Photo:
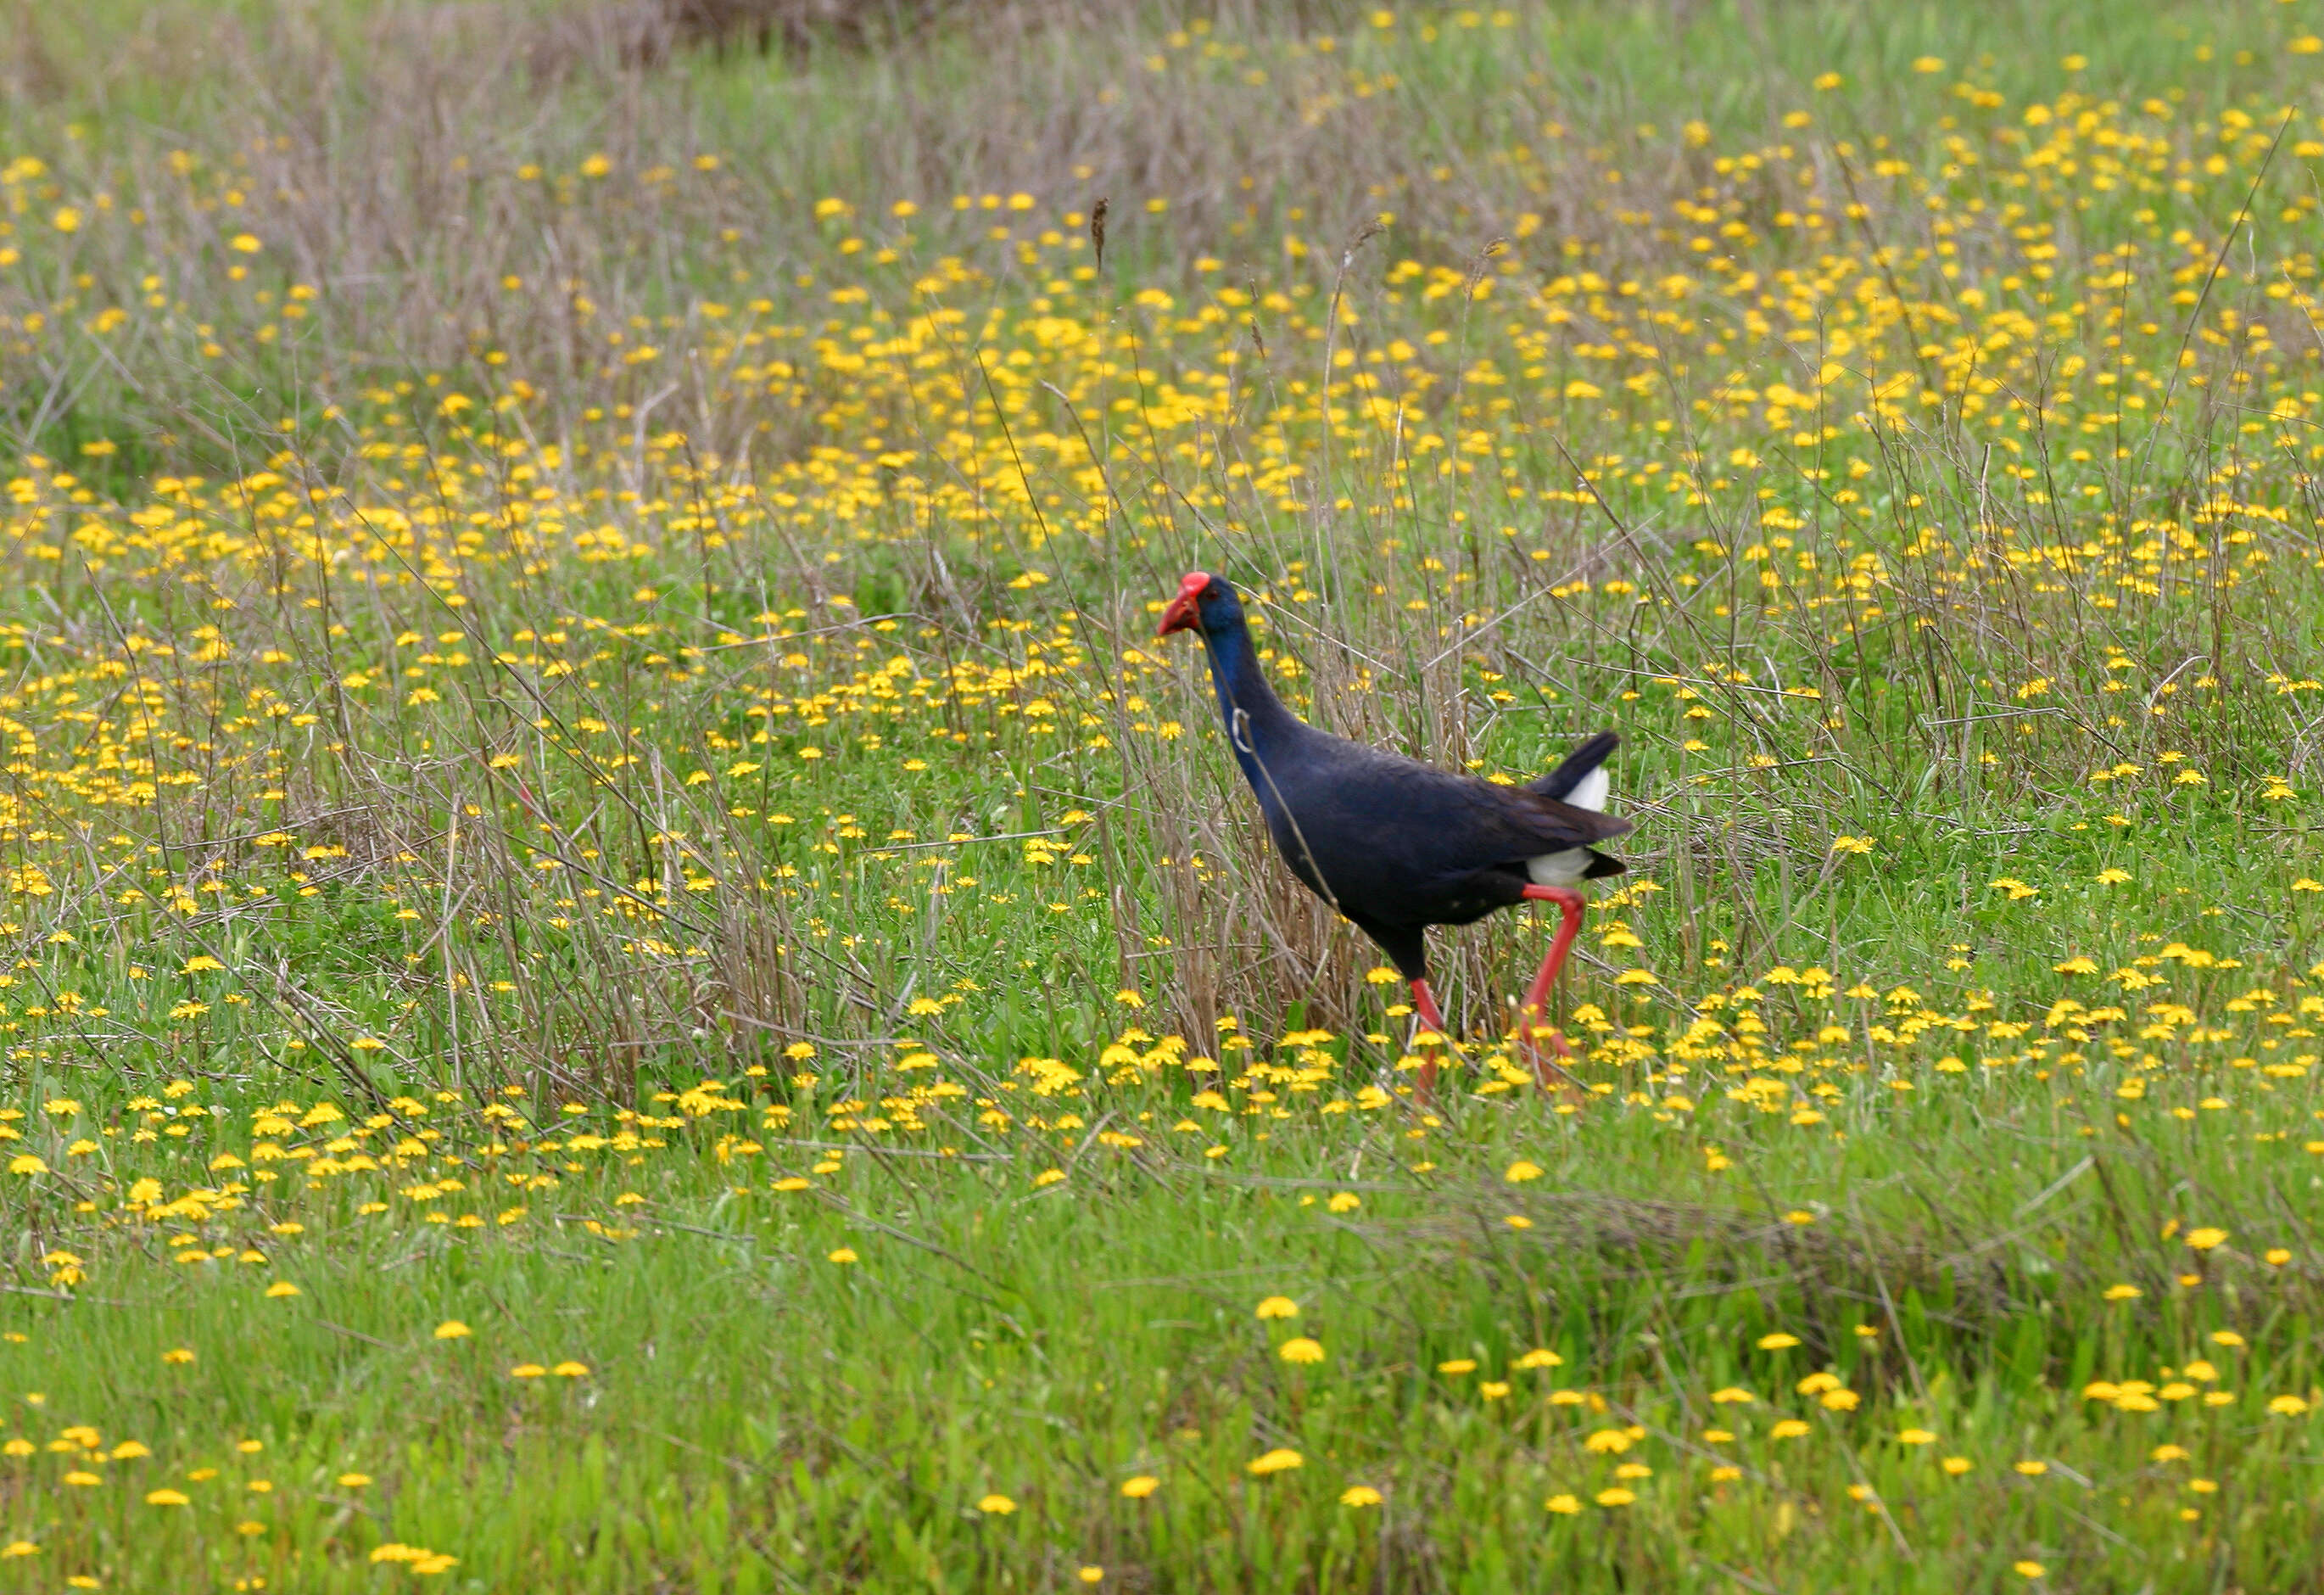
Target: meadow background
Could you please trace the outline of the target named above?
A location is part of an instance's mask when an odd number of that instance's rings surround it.
[[[1368,5],[96,0],[11,11],[0,38],[0,1590],[2292,1590],[2319,1589],[2323,684],[2323,14],[2316,2]],[[1192,648],[1148,635],[1180,572],[1201,565],[1253,593],[1270,672],[1310,719],[1439,763],[1521,779],[1610,724],[1634,872],[1600,895],[1558,1003],[1590,1100],[1545,1098],[1501,1036],[1545,926],[1513,916],[1436,939],[1456,1038],[1416,1038],[1401,987],[1267,855]],[[1411,1085],[1430,1048],[1458,1054],[1433,1100]]]

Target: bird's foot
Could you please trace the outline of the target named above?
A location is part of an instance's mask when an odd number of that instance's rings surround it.
[[[1437,1038],[1437,1043],[1450,1048],[1452,1037],[1426,980],[1421,978],[1409,982],[1415,1006],[1423,1025]],[[1424,1060],[1416,1078],[1415,1093],[1416,1100],[1424,1107],[1433,1102],[1438,1070],[1434,1053],[1431,1051],[1423,1053]]]
[[[1587,1104],[1587,1090],[1560,1060],[1571,1061],[1573,1051],[1560,1030],[1544,1024],[1539,1010],[1527,1010],[1520,1014],[1518,1029],[1519,1053],[1530,1066],[1537,1083],[1545,1092],[1554,1091],[1561,1101],[1577,1109]]]

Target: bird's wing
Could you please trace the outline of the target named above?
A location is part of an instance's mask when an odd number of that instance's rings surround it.
[[[1341,743],[1333,758],[1320,766],[1317,794],[1347,824],[1346,834],[1360,834],[1365,820],[1380,828],[1385,843],[1427,874],[1456,874],[1619,837],[1633,829],[1631,822],[1515,785],[1507,786],[1438,769],[1358,744]]]
[[[1571,845],[1606,841],[1628,834],[1634,829],[1633,821],[1603,812],[1598,806],[1579,801],[1593,795],[1602,803],[1604,796],[1603,772],[1591,772],[1597,781],[1586,777],[1575,792],[1572,802],[1545,796],[1524,788],[1489,787],[1494,793],[1507,793],[1516,824],[1538,828],[1545,840],[1565,841]],[[1583,789],[1594,785],[1598,788],[1594,794]]]

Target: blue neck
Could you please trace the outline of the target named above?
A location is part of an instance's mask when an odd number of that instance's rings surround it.
[[[1247,628],[1240,623],[1203,633],[1222,715],[1234,757],[1265,808],[1276,804],[1272,785],[1261,767],[1261,762],[1277,760],[1304,725],[1279,701],[1265,676]]]

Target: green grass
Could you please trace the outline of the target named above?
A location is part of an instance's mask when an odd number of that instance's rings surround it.
[[[10,425],[0,598],[0,1589],[2293,1590],[2315,1585],[2324,862],[2316,820],[2319,626],[2313,72],[2296,7],[2103,13],[2060,3],[1859,14],[1841,6],[1331,16],[944,30],[893,51],[528,75],[538,7],[460,17],[500,44],[431,51],[404,8],[242,9],[249,31],[147,71],[85,28],[5,116],[0,311]],[[1151,639],[1158,602],[1197,564],[1253,592],[1271,672],[1313,719],[1439,762],[1523,777],[1611,723],[1634,876],[1602,895],[1556,1006],[1591,1091],[1581,1108],[1534,1089],[1500,1037],[1545,927],[1511,914],[1434,941],[1462,1056],[1426,1102],[1401,988],[1268,857],[1192,650]],[[1102,275],[1084,211],[1112,198]]]

